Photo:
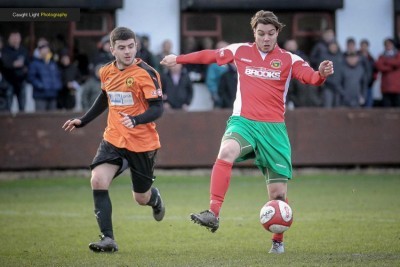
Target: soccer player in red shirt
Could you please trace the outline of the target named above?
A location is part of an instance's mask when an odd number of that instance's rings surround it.
[[[112,207],[108,191],[111,181],[129,167],[131,172],[132,188],[133,196],[138,204],[152,206],[153,216],[156,221],[161,221],[165,213],[165,208],[158,189],[152,186],[155,178],[153,174],[157,151],[160,147],[159,137],[154,121],[162,115],[163,111],[162,92],[159,74],[145,62],[135,57],[137,50],[135,33],[126,27],[117,27],[110,33],[111,52],[116,59],[100,68],[101,92],[93,105],[81,118],[69,120],[62,126],[67,132],[85,126],[108,108],[108,115],[107,126],[95,157],[90,167],[92,171],[91,178],[91,184],[93,192],[95,214],[101,233],[101,241],[89,243],[89,248],[95,252],[114,252],[119,250],[114,238],[111,213]]]
[[[322,84],[329,75],[334,73],[332,61],[323,61],[319,66],[318,71],[314,70],[300,57],[282,49],[277,44],[277,37],[284,26],[272,12],[261,10],[253,16],[250,23],[255,37],[255,43],[237,43],[218,50],[204,50],[184,55],[168,55],[161,61],[161,65],[170,66],[177,64],[210,64],[215,62],[221,65],[233,62],[237,66],[238,80],[237,91],[232,114],[228,121],[217,158],[212,170],[210,186],[210,204],[209,209],[199,213],[191,214],[191,220],[215,232],[219,226],[219,215],[230,181],[233,163],[253,158],[256,166],[260,169],[265,177],[270,200],[280,200],[287,201],[287,181],[292,178],[291,149],[284,119],[285,107],[285,100],[290,81],[293,77],[304,83],[318,86]],[[284,253],[283,234],[273,234],[270,253]]]

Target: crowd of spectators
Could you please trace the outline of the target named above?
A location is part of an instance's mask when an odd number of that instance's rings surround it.
[[[97,96],[100,89],[98,70],[104,64],[113,60],[110,50],[109,36],[105,36],[99,40],[97,54],[91,62],[85,62],[80,54],[71,55],[67,47],[54,44],[45,38],[38,38],[32,56],[22,44],[22,37],[19,31],[13,30],[4,40],[0,35],[0,111],[10,111],[14,97],[17,101],[17,111],[24,111],[26,103],[26,84],[30,83],[36,111],[62,110],[73,110],[79,105],[84,110],[89,108]],[[355,108],[359,107],[368,108],[380,106],[385,107],[400,107],[400,54],[394,41],[390,38],[384,39],[382,55],[375,59],[370,53],[368,39],[362,39],[358,44],[354,38],[349,37],[343,50],[336,40],[334,30],[328,29],[322,35],[320,41],[316,42],[308,54],[299,49],[297,41],[293,39],[286,40],[280,46],[286,50],[301,57],[316,69],[318,63],[326,59],[334,63],[335,73],[320,87],[305,85],[293,79],[289,87],[286,104],[288,109],[294,109],[300,107],[322,107],[327,108],[346,107]],[[206,65],[180,65],[169,69],[158,64],[163,57],[172,53],[173,43],[168,38],[163,42],[158,53],[153,53],[150,48],[150,38],[146,35],[141,35],[137,41],[138,47],[137,56],[159,71],[162,79],[165,110],[177,109],[188,110],[194,95],[193,83],[201,83],[207,86],[213,108],[232,108],[236,95],[237,76],[235,66],[231,64],[222,66],[216,64]],[[183,42],[182,53],[188,53],[204,49],[218,49],[229,45],[226,41],[209,38],[200,38],[188,37]],[[381,98],[377,99],[373,96],[373,84],[379,78]]]

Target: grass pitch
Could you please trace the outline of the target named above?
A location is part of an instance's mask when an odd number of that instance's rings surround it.
[[[294,211],[294,223],[285,235],[286,254],[280,255],[271,255],[267,253],[270,247],[270,234],[264,230],[259,222],[259,210],[267,200],[264,179],[260,176],[234,176],[221,213],[221,226],[214,235],[201,227],[190,222],[188,214],[208,208],[209,177],[158,176],[155,184],[160,190],[167,207],[165,220],[161,222],[153,221],[150,207],[141,207],[132,202],[130,177],[123,176],[114,181],[110,190],[113,206],[114,232],[120,251],[113,254],[96,254],[88,250],[88,243],[97,240],[98,228],[93,213],[92,195],[88,178],[72,177],[6,181],[0,181],[0,266],[400,266],[400,175],[396,174],[326,174],[300,175],[289,182],[289,202]]]

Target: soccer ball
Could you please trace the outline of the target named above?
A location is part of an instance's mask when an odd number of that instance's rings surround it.
[[[261,209],[260,214],[260,221],[263,227],[268,231],[275,233],[282,233],[289,229],[292,223],[293,219],[293,215],[291,207],[285,202],[280,200],[271,200],[264,205]]]

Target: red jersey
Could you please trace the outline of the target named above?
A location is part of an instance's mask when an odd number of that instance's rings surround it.
[[[221,65],[233,62],[237,68],[238,78],[236,98],[234,104],[232,116],[242,116],[248,119],[266,122],[283,122],[284,118],[286,97],[290,82],[292,78],[297,79],[303,83],[319,86],[326,80],[306,62],[300,57],[280,48],[277,44],[270,53],[264,53],[260,52],[255,43],[240,43],[236,44],[232,44],[220,50],[205,50],[185,55],[181,55],[177,57],[177,63],[184,64],[209,64],[215,62]]]

